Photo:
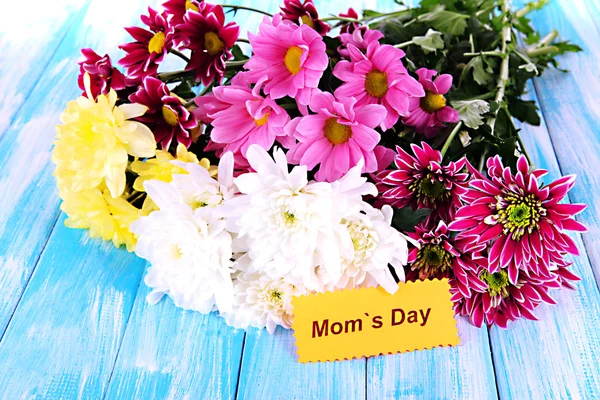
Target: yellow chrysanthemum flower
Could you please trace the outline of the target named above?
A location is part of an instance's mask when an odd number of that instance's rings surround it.
[[[148,107],[137,104],[124,104],[116,107],[117,93],[112,89],[108,95],[98,95],[96,102],[89,93],[89,98],[81,97],[68,103],[67,107],[61,116],[62,125],[57,125],[57,138],[51,159],[56,165],[55,174],[59,188],[71,192],[77,192],[97,187],[104,181],[112,196],[117,199],[123,192],[126,184],[125,172],[128,162],[128,154],[137,157],[154,157],[156,149],[155,137],[148,127],[141,123],[128,120],[144,114]]]
[[[136,238],[129,229],[130,224],[141,216],[141,211],[132,205],[125,199],[120,196],[114,199],[104,183],[97,187],[76,192],[72,192],[64,189],[60,190],[60,196],[63,200],[61,208],[68,216],[64,224],[70,228],[76,228],[89,229],[90,237],[106,240],[112,240],[115,246],[119,247],[124,244],[129,252],[135,251]]]
[[[173,157],[168,151],[156,150],[156,158],[149,159],[144,161],[134,161],[131,165],[131,170],[138,175],[133,185],[134,190],[142,192],[145,191],[143,184],[148,180],[156,179],[166,182],[171,182],[173,174],[188,174],[186,170],[170,162],[176,160],[184,162],[198,163],[210,172],[216,174],[217,170],[216,166],[210,166],[209,160],[205,158],[198,160],[197,156],[193,153],[188,151],[183,144],[178,144],[176,152],[177,157]]]

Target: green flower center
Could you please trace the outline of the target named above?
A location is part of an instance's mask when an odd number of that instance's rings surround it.
[[[452,264],[453,256],[444,248],[442,244],[424,244],[418,253],[417,257],[412,266],[412,270],[419,272],[419,279],[425,279],[437,276],[439,273],[443,273],[452,268]]]
[[[540,201],[533,194],[523,195],[508,193],[496,204],[497,213],[496,221],[503,225],[505,235],[512,233],[512,240],[518,240],[526,233],[531,233],[538,228],[538,224],[541,218],[546,215],[546,211],[542,206]]]
[[[508,288],[509,284],[508,274],[505,270],[501,270],[492,274],[487,271],[488,270],[483,270],[480,274],[480,279],[485,282],[488,286],[488,292],[491,297],[494,297],[500,295],[503,297],[509,296]]]
[[[409,189],[415,193],[419,201],[425,206],[434,206],[436,203],[449,201],[451,197],[451,192],[446,189],[445,184],[441,182],[430,174],[429,174],[409,185]]]

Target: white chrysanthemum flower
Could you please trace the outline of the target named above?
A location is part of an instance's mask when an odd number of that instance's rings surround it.
[[[297,166],[289,173],[285,154],[279,148],[274,151],[275,162],[261,146],[252,145],[248,150],[247,157],[250,164],[256,172],[243,174],[233,180],[242,195],[229,201],[226,205],[228,212],[228,229],[238,233],[239,238],[245,243],[250,260],[248,272],[263,272],[274,278],[285,277],[290,281],[296,279],[309,287],[316,266],[320,265],[335,279],[339,279],[341,270],[340,250],[334,229],[339,220],[335,204],[332,197],[332,185],[324,182],[308,182],[306,166]]]
[[[381,286],[390,293],[394,293],[398,286],[388,266],[392,265],[400,281],[404,281],[404,273],[403,266],[407,264],[408,252],[407,240],[413,241],[390,226],[393,212],[390,206],[384,206],[380,211],[363,202],[362,211],[346,216],[341,220],[341,224],[350,238],[352,245],[352,250],[342,254],[342,277],[336,281],[331,279],[324,271],[318,268],[317,273],[323,287],[327,290],[342,289],[363,286]]]
[[[232,236],[226,229],[226,223],[216,208],[226,199],[233,196],[233,159],[230,153],[224,156],[219,166],[219,180],[212,179],[204,168],[198,165],[182,163],[181,166],[189,171],[190,175],[176,175],[171,183],[155,180],[144,181],[144,186],[150,199],[160,208],[130,225],[131,231],[139,236],[136,254],[152,263],[145,278],[145,283],[154,289],[148,297],[148,301],[153,304],[159,301],[165,294],[171,297],[178,307],[208,313],[216,307],[223,312],[230,310],[233,297],[232,272]]]
[[[150,183],[160,190],[154,190],[154,194],[150,196],[160,209],[176,204],[186,204],[194,210],[204,207],[209,207],[214,208],[220,206],[224,201],[233,197],[236,190],[233,180],[234,157],[231,152],[224,154],[219,163],[217,179],[213,178],[207,169],[196,163],[187,163],[179,161],[170,161],[174,164],[186,170],[189,174],[174,174],[170,183],[160,182],[156,180],[148,181],[144,183],[145,189],[148,182]]]
[[[266,327],[268,332],[272,334],[278,325],[287,329],[291,328],[293,317],[292,297],[306,294],[306,290],[301,286],[295,286],[280,278],[271,278],[267,275],[259,273],[238,272],[234,280],[234,296],[232,312],[222,314],[227,323],[235,328],[246,329],[250,327],[262,328]]]

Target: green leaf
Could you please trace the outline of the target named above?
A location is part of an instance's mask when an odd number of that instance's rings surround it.
[[[376,17],[381,16],[384,14],[377,11],[366,9],[365,9],[361,12],[363,12],[363,17]]]
[[[415,232],[415,226],[419,224],[424,221],[431,214],[432,210],[424,208],[413,210],[411,206],[400,208],[394,208],[393,211],[392,226],[400,231],[407,232]]]
[[[452,106],[458,111],[460,115],[460,119],[464,122],[466,126],[471,128],[476,129],[483,124],[483,115],[489,112],[490,108],[489,103],[483,100],[467,100],[465,101],[456,101],[452,102]]]
[[[482,86],[486,85],[492,81],[494,77],[493,73],[494,71],[493,69],[496,65],[496,61],[491,58],[485,58],[482,56],[476,56],[471,59],[464,69],[461,75],[461,79],[470,71],[472,70],[474,80],[480,85]]]
[[[178,96],[185,99],[188,99],[196,97],[196,94],[193,92],[191,84],[187,81],[183,81],[183,82],[176,86],[171,92],[176,94]]]
[[[551,44],[559,49],[558,53],[559,55],[563,54],[567,52],[580,52],[583,50],[580,46],[570,43],[567,41],[563,42],[559,42]]]
[[[235,61],[239,61],[244,60],[250,58],[244,54],[239,45],[235,44],[232,48],[231,51],[233,56],[233,60]]]
[[[436,53],[438,49],[444,49],[444,41],[442,38],[442,34],[430,28],[424,36],[416,36],[411,39],[416,45],[420,46],[425,54],[432,52]]]
[[[508,103],[508,108],[511,115],[521,121],[535,126],[539,126],[541,122],[540,116],[538,113],[538,108],[535,102],[531,100],[529,101],[525,101],[514,97],[510,97]]]
[[[429,12],[418,17],[419,22],[428,22],[436,29],[442,32],[454,35],[462,35],[466,29],[469,16],[462,14],[445,10],[443,6],[440,5],[430,12]]]

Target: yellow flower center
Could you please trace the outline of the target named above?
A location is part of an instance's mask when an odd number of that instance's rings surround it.
[[[425,97],[421,98],[420,105],[422,109],[429,113],[432,113],[438,111],[446,106],[446,100],[444,96],[440,94],[436,94],[427,90]]]
[[[150,40],[148,44],[148,49],[149,53],[162,53],[164,48],[165,40],[165,36],[164,32],[158,32],[154,34],[154,35]]]
[[[383,97],[388,91],[388,87],[387,74],[376,69],[374,69],[366,75],[365,84],[365,89],[369,95],[379,98]]]
[[[186,11],[191,9],[192,10],[196,12],[200,11],[199,10],[197,6],[190,1],[192,0],[186,0],[185,5],[185,7]]]
[[[174,112],[169,108],[163,105],[162,110],[162,114],[164,119],[169,125],[174,126],[178,125],[179,122],[177,114]]]
[[[324,133],[326,137],[332,144],[336,145],[345,143],[349,140],[352,135],[352,130],[350,126],[344,125],[339,123],[335,117],[333,117],[326,120],[324,128]]]
[[[304,15],[300,18],[303,23],[314,29],[314,23],[311,17],[307,15]]]
[[[224,47],[224,43],[222,42],[217,34],[213,32],[206,32],[204,36],[205,42],[204,46],[208,54],[213,56],[221,53]]]
[[[268,111],[264,116],[259,119],[254,119],[256,126],[260,126],[259,127],[264,125],[267,123],[268,119],[270,113]]]
[[[291,73],[295,75],[301,71],[301,57],[304,51],[300,47],[296,46],[291,46],[287,51],[285,55],[284,60],[285,65],[289,71]]]

